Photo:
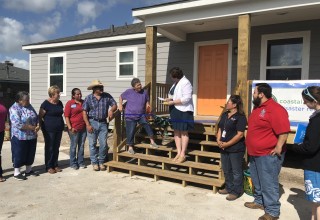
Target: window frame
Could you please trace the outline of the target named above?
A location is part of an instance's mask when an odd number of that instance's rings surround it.
[[[138,48],[136,47],[126,47],[122,48],[117,48],[116,53],[116,79],[119,80],[126,80],[130,79],[135,78],[137,77],[138,67]],[[120,63],[120,53],[123,52],[133,52],[133,63],[132,61],[133,67],[133,75],[127,76],[120,76],[120,64],[124,64],[125,63]],[[128,63],[126,64],[130,64],[132,63]]]
[[[272,34],[262,35],[261,40],[261,49],[260,70],[260,80],[266,80],[267,70],[268,69],[273,69],[290,68],[301,68],[301,80],[310,78],[309,77],[309,71],[310,49],[310,31],[303,31],[299,32],[292,32],[282,33]],[[301,65],[289,66],[275,66],[271,68],[267,68],[267,63],[268,41],[271,40],[290,39],[292,38],[301,38],[303,39],[302,46],[302,63]]]
[[[66,65],[66,53],[52,53],[48,54],[48,89],[50,86],[50,76],[53,75],[62,75],[63,77],[63,92],[60,93],[60,96],[66,96]],[[51,74],[50,69],[50,59],[55,57],[62,57],[63,59],[63,73],[61,74]]]

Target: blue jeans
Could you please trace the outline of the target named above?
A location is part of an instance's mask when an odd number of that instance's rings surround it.
[[[153,137],[153,132],[145,117],[141,117],[140,119],[134,120],[126,120],[126,131],[127,141],[127,145],[132,146],[134,145],[134,129],[136,128],[137,124],[137,123],[142,124],[147,133],[150,138]]]
[[[43,132],[45,143],[45,162],[46,170],[49,170],[47,169],[58,167],[58,164],[59,150],[63,131],[51,132],[45,131],[43,128]]]
[[[19,168],[25,165],[28,166],[33,164],[35,156],[36,150],[37,140],[36,138],[31,140],[19,140],[17,137],[13,136],[11,140],[11,144],[13,149],[14,154],[13,159],[14,157],[14,168]]]
[[[231,153],[222,151],[221,153],[221,157],[222,167],[225,177],[225,183],[228,193],[233,194],[239,196],[243,193],[243,171],[242,166],[243,162],[244,152],[237,152]]]
[[[91,162],[93,165],[98,164],[102,164],[106,162],[107,153],[108,149],[107,141],[108,129],[108,125],[104,122],[99,122],[92,119],[89,119],[89,121],[94,130],[93,131],[92,133],[87,132],[87,134],[89,142],[90,158]],[[97,145],[97,138],[99,141],[99,148],[95,145]]]
[[[265,212],[269,214],[274,217],[278,217],[280,214],[280,204],[279,200],[280,196],[279,191],[279,175],[285,155],[285,153],[282,153],[281,157],[268,155],[264,156],[250,156],[250,173],[254,187],[255,191],[254,192],[254,203],[262,205],[265,207]]]
[[[84,146],[87,133],[85,129],[81,130],[83,131],[79,131],[74,133],[68,132],[69,133],[70,141],[70,165],[71,167],[75,167],[84,166]]]

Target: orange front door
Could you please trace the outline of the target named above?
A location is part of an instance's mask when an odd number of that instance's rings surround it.
[[[198,86],[197,109],[197,115],[212,115],[219,116],[222,110],[221,106],[224,106],[226,102],[227,90],[227,84],[228,62],[228,44],[222,44],[218,45],[214,45],[200,46],[199,49],[198,76]]]

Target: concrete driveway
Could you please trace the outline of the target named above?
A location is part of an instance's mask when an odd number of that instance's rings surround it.
[[[254,220],[265,213],[261,210],[250,210],[242,205],[247,201],[252,201],[252,197],[245,195],[235,201],[228,202],[223,195],[213,194],[211,190],[193,187],[183,188],[181,184],[163,181],[154,182],[153,178],[138,176],[130,178],[127,173],[108,172],[93,172],[90,164],[87,169],[75,170],[68,167],[69,157],[66,153],[68,146],[61,147],[59,159],[63,172],[52,175],[44,172],[43,162],[44,158],[44,143],[38,143],[34,170],[39,171],[40,177],[30,177],[25,181],[18,181],[13,178],[13,172],[11,160],[10,142],[4,142],[2,152],[4,175],[8,180],[0,185],[0,219],[109,219],[128,219],[133,220],[138,219],[175,219],[179,220],[186,219],[213,219],[226,220],[239,219]],[[281,201],[281,220],[310,219],[310,211],[309,204],[305,201],[303,187],[288,187],[283,183]]]

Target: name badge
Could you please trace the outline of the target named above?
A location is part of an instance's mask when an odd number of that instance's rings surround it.
[[[71,107],[72,108],[76,108],[76,104],[72,104]]]
[[[227,131],[223,130],[222,135],[223,138],[227,137],[226,136],[226,132]]]

